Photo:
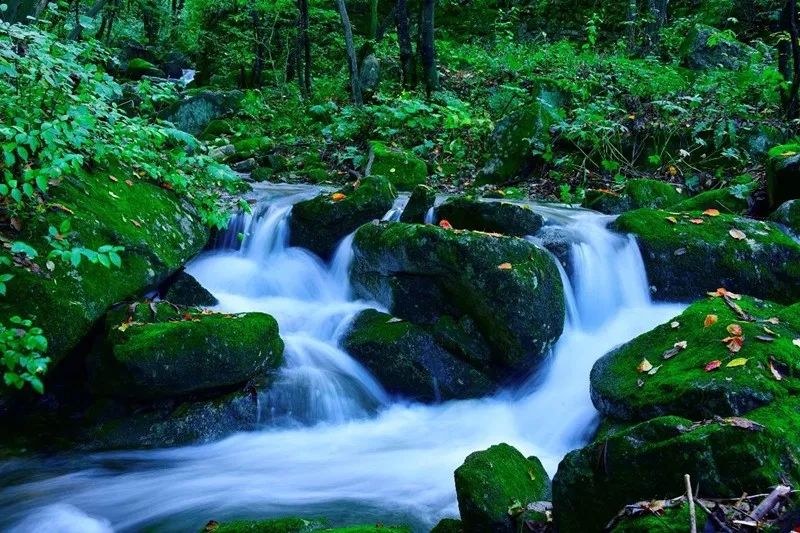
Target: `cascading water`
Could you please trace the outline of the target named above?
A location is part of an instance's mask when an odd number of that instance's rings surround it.
[[[569,278],[564,274],[570,317],[548,367],[519,386],[488,398],[427,406],[389,399],[375,379],[336,345],[353,314],[372,304],[351,299],[347,275],[352,235],[343,241],[329,267],[304,250],[287,246],[290,205],[317,192],[297,189],[290,194],[270,197],[260,215],[240,218],[219,242],[220,247],[199,257],[188,269],[219,299],[221,311],[266,311],[277,318],[286,346],[286,364],[273,386],[261,396],[263,431],[235,435],[215,444],[162,450],[117,452],[1,463],[0,530],[72,532],[138,530],[150,525],[166,531],[196,530],[210,519],[288,515],[326,516],[338,523],[405,522],[424,532],[443,516],[457,516],[452,471],[473,451],[504,441],[540,458],[552,475],[564,453],[582,444],[593,429],[597,416],[589,398],[588,375],[593,361],[614,347],[679,313],[681,305],[652,305],[641,259],[633,240],[606,231],[607,218],[589,212],[537,206],[533,207],[572,238]]]

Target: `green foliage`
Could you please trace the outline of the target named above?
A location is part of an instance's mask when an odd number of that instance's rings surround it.
[[[47,349],[47,341],[41,329],[33,326],[31,320],[23,319],[18,316],[12,316],[9,321],[9,326],[0,323],[0,348],[2,355],[0,362],[0,369],[3,373],[4,385],[18,389],[28,384],[37,392],[42,393],[44,388],[40,377],[46,372],[50,359],[43,355]]]

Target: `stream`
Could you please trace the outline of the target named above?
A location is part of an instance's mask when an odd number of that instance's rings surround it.
[[[0,478],[8,482],[0,490],[0,529],[20,532],[197,531],[209,520],[286,516],[327,517],[334,524],[405,523],[425,533],[442,518],[458,516],[452,473],[469,453],[503,441],[540,458],[551,476],[564,454],[586,442],[597,425],[597,414],[590,401],[588,376],[593,363],[611,349],[680,313],[683,305],[651,303],[642,260],[633,238],[610,233],[605,227],[612,218],[589,211],[533,204],[548,224],[562,226],[571,237],[569,276],[563,271],[569,319],[546,368],[489,398],[424,405],[388,395],[370,373],[338,347],[338,341],[357,312],[377,304],[352,299],[348,281],[352,236],[343,240],[329,265],[304,249],[288,247],[288,218],[293,204],[320,192],[314,187],[265,187],[252,215],[238,217],[217,244],[186,267],[219,301],[218,310],[229,312],[264,311],[276,317],[285,343],[285,364],[271,389],[260,394],[259,431],[237,434],[212,444],[157,450],[109,452],[15,459],[0,463]],[[402,207],[402,198],[384,219],[397,219]]]

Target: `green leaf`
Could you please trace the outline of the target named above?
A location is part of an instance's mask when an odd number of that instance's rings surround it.
[[[12,245],[10,249],[11,253],[21,253],[26,255],[30,260],[38,256],[38,252],[36,250],[26,243],[21,241],[15,241]]]

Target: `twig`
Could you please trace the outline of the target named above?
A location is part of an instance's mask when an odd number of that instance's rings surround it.
[[[759,521],[777,505],[781,498],[791,491],[790,487],[783,485],[778,485],[755,509],[752,514],[752,518]]]
[[[689,504],[690,522],[690,533],[697,533],[696,513],[692,487],[691,484],[690,474],[685,474],[684,478],[686,487],[687,495],[687,499]]]
[[[699,507],[704,511],[705,511],[718,527],[722,533],[733,533],[731,529],[716,516],[703,504],[701,500],[697,499],[696,502]]]

